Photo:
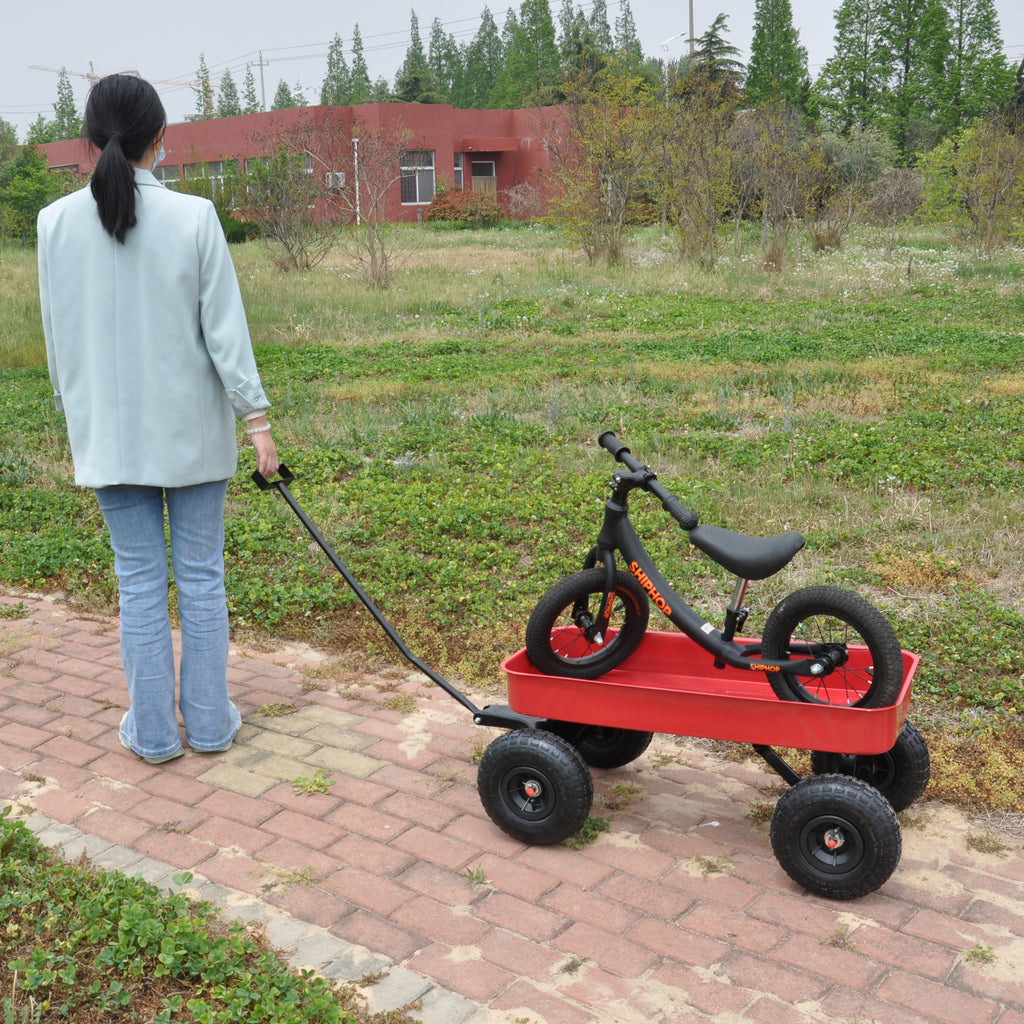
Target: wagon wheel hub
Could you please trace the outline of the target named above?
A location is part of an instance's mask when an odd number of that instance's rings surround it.
[[[537,799],[543,794],[543,787],[539,780],[534,779],[530,779],[522,783],[522,789],[525,796],[530,799]]]
[[[846,843],[846,838],[842,829],[836,828],[832,828],[825,833],[824,840],[825,846],[831,851],[839,851]]]

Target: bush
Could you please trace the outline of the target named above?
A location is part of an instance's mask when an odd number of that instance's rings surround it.
[[[447,223],[464,228],[478,228],[495,227],[508,221],[508,216],[496,196],[483,193],[467,192],[461,188],[440,183],[425,216],[426,221]]]

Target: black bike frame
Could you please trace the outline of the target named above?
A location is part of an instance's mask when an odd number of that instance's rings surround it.
[[[606,576],[601,615],[596,625],[598,632],[603,633],[608,629],[610,600],[615,588],[616,550],[622,554],[627,571],[636,578],[654,605],[681,631],[714,656],[716,660],[735,668],[766,673],[785,672],[792,675],[822,677],[832,672],[839,665],[825,650],[817,657],[780,661],[763,659],[760,643],[738,643],[723,636],[723,632],[699,615],[673,588],[660,572],[647,552],[628,517],[628,491],[637,488],[647,489],[651,478],[644,473],[618,474],[613,482],[613,497],[606,502],[603,523],[595,544],[586,557],[584,568],[594,568],[599,561],[605,566]],[[811,648],[802,645],[809,655]]]

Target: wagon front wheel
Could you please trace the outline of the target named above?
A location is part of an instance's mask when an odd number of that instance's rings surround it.
[[[560,736],[534,729],[522,729],[504,734],[490,744],[481,759],[478,769],[478,789],[482,804],[492,821],[511,837],[527,844],[546,845],[558,843],[577,833],[587,821],[593,800],[593,783],[588,769],[576,749]]]
[[[887,752],[875,755],[853,755],[819,752],[811,752],[811,769],[817,775],[832,773],[852,776],[870,784],[885,797],[896,812],[904,811],[923,795],[930,779],[930,757],[926,742],[915,726],[909,720],[904,723],[893,747]]]
[[[810,892],[830,899],[849,900],[868,895],[886,882],[898,865],[901,854],[901,831],[895,813],[880,792],[861,780],[841,775],[820,775],[801,780],[779,799],[771,820],[770,837],[773,851],[781,867],[794,881]]]

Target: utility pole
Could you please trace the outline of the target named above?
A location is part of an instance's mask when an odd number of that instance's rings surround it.
[[[259,61],[255,63],[260,69],[260,83],[262,108],[263,112],[266,112],[266,104],[263,68],[270,63],[262,58],[262,50],[259,51]]]
[[[693,0],[689,0],[689,51],[691,58],[693,58],[695,45],[694,32],[694,15]]]

